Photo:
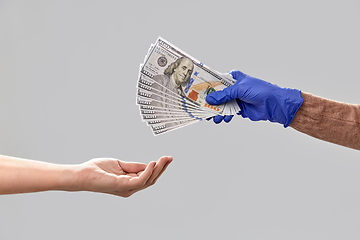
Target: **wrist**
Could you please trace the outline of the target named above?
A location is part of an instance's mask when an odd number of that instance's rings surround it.
[[[273,109],[271,117],[269,120],[273,122],[277,122],[281,124],[286,128],[290,125],[294,118],[298,110],[301,106],[303,102],[301,91],[296,89],[284,88],[278,87],[273,93],[273,98],[277,100],[269,102],[275,105],[267,109]]]
[[[287,89],[288,93],[288,97],[285,99],[287,107],[287,111],[288,115],[286,123],[284,125],[285,128],[289,126],[293,120],[297,112],[301,106],[303,102],[303,99],[301,91],[296,89]]]
[[[56,171],[55,175],[56,177],[54,178],[58,181],[55,181],[54,189],[52,190],[73,191],[80,191],[81,189],[80,175],[81,169],[81,165],[59,165],[59,166]]]

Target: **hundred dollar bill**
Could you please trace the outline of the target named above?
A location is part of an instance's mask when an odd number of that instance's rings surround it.
[[[159,38],[148,54],[147,58],[144,63],[141,72],[153,80],[166,87],[166,92],[170,91],[179,94],[182,98],[190,100],[197,103],[203,108],[207,108],[216,112],[216,114],[221,114],[224,107],[224,105],[214,106],[208,105],[205,99],[208,94],[214,91],[221,90],[233,84],[226,78],[205,66],[205,65],[176,47],[162,38]]]
[[[192,118],[188,116],[182,115],[177,116],[173,115],[165,115],[147,114],[143,114],[141,115],[142,117],[144,122],[148,122],[150,121],[157,120],[169,122],[181,121],[194,120],[203,120],[203,118],[197,116],[192,117]],[[150,125],[149,123],[148,125]]]
[[[192,118],[197,119],[208,118],[209,114],[203,112],[190,109],[182,108],[184,109],[179,109],[175,104],[173,105],[167,103],[167,108],[158,108],[156,107],[158,103],[156,100],[143,98],[138,97],[138,101],[140,105],[140,110],[143,121],[150,120],[148,119],[152,119],[163,118],[161,119],[180,117],[180,116],[184,118]],[[183,110],[181,111],[178,110]]]
[[[195,103],[191,100],[183,98],[175,92],[167,91],[165,87],[158,83],[150,79],[142,74],[140,76],[137,87],[138,87],[138,92],[137,96],[143,99],[152,99],[151,106],[141,103],[137,102],[137,104],[141,106],[141,109],[146,110],[162,110],[164,114],[171,114],[172,115],[182,110],[185,115],[185,112],[188,116],[200,118],[209,116],[214,114],[213,110],[210,112],[206,109],[202,109],[199,104]],[[144,120],[148,119],[148,115],[142,118]],[[145,112],[141,112],[142,115]],[[148,102],[145,104],[149,104]],[[179,108],[178,106],[182,106]],[[201,114],[201,116],[198,115]]]
[[[167,123],[156,125],[151,125],[151,126],[153,133],[155,136],[164,133],[184,127],[195,123],[201,120],[190,120],[187,122],[182,122],[184,123],[177,122],[173,123],[173,126],[171,123]]]
[[[136,103],[139,107],[140,113],[142,120],[150,126],[154,135],[158,135],[167,132],[201,121],[217,115],[233,115],[241,110],[235,100],[230,101],[225,104],[214,106],[207,103],[205,99],[209,93],[220,90],[232,85],[236,82],[230,74],[222,74],[208,67],[196,59],[162,38],[160,36],[155,43],[151,45],[140,67],[137,85],[137,92]]]
[[[153,109],[160,110],[166,110],[166,112],[170,113],[174,111],[179,112],[179,110],[181,110],[186,113],[191,117],[194,115],[200,114],[204,112],[200,111],[188,108],[185,106],[180,105],[175,103],[171,103],[167,102],[165,103],[165,107],[159,107],[159,104],[162,104],[162,102],[154,99],[147,98],[142,96],[138,96],[137,99],[137,104],[141,106],[140,109],[144,109],[146,108],[149,110],[155,110]],[[208,114],[204,115],[207,116],[208,116]]]
[[[148,126],[152,125],[167,124],[165,123],[172,124],[173,122],[177,122],[181,124],[196,121],[202,121],[199,119],[189,119],[179,118],[171,119],[167,118],[169,119],[155,119],[149,120],[146,122]]]
[[[195,62],[196,62],[204,69],[208,71],[216,74],[221,78],[223,83],[227,86],[232,85],[237,81],[235,80],[234,80],[230,74],[223,74],[211,69],[203,64],[197,60],[170,43],[160,37],[159,37],[157,41],[157,43],[163,41],[162,45],[171,46],[173,50],[181,54],[179,55],[187,56]],[[223,115],[227,115],[231,113],[240,111],[240,110],[237,103],[236,105],[236,102],[229,102],[225,104],[229,106],[224,110]],[[145,58],[144,62],[148,61],[151,56],[151,54],[154,54],[154,50],[156,53],[156,49],[157,45],[156,44],[152,44],[149,49],[148,53]],[[198,94],[195,92],[190,95],[194,97]],[[165,59],[160,57],[158,62],[160,62]],[[140,69],[144,69],[144,64],[141,64]],[[232,109],[235,111],[226,112],[230,109]],[[174,55],[169,54],[170,57],[174,57]],[[212,107],[207,104],[206,106],[211,108]],[[218,89],[211,89],[214,90],[220,90]],[[196,75],[196,70],[194,75]],[[198,88],[201,87],[202,86],[198,86]],[[161,65],[160,63],[157,65]],[[209,93],[208,91],[207,94]]]
[[[150,92],[146,90],[140,89],[138,89],[138,96],[143,98],[145,99],[154,100],[157,104],[159,108],[167,109],[169,104],[170,104],[175,107],[176,106],[182,106],[182,108],[192,112],[206,112],[209,116],[209,114],[212,115],[216,112],[212,111],[205,111],[202,109],[195,106],[190,105],[183,101],[172,98],[165,98],[162,96],[156,93]]]
[[[156,106],[152,106],[148,104],[150,102],[143,100],[145,99],[138,99],[137,103],[139,103],[138,105],[141,113],[142,110],[153,110],[168,111],[168,109],[166,108],[164,108]],[[171,111],[174,112],[184,113],[184,111],[183,109],[175,108]]]
[[[143,96],[151,98],[152,98],[154,95],[155,99],[161,100],[164,104],[166,104],[166,100],[167,98],[184,105],[187,105],[189,109],[193,109],[196,111],[201,111],[205,110],[208,111],[201,116],[205,117],[205,118],[213,116],[214,112],[214,111],[206,109],[199,108],[199,105],[190,101],[186,101],[186,99],[181,98],[181,96],[176,93],[164,93],[163,87],[164,89],[165,87],[143,75],[142,74],[138,82],[138,96]],[[224,112],[226,112],[230,115],[234,115],[235,113],[239,111],[239,108],[238,110],[234,109],[228,104],[224,106]],[[157,86],[158,87],[153,87],[153,86]],[[238,104],[235,105],[238,107]],[[162,90],[158,90],[161,89],[162,87]],[[161,105],[160,102],[159,105]],[[166,109],[166,107],[163,108]]]
[[[170,112],[165,109],[163,110],[141,110],[141,116],[142,116],[144,120],[148,119],[152,116],[155,116],[151,118],[154,118],[159,119],[159,118],[163,119],[170,118],[194,118],[203,119],[201,118],[206,118],[209,116],[202,113],[193,113],[193,116],[188,116],[190,115],[186,112]]]
[[[194,119],[200,119],[207,118],[207,116],[206,115],[198,114],[195,113],[190,116],[188,113],[184,112],[185,113],[177,112],[160,111],[148,110],[142,110],[141,112],[141,116],[144,122],[149,120],[150,119]]]
[[[146,90],[150,92],[152,92],[165,98],[169,98],[176,99],[182,103],[185,103],[186,105],[201,109],[200,108],[199,104],[195,103],[191,100],[186,99],[182,97],[182,96],[175,92],[172,92],[171,89],[167,89],[166,87],[142,74],[141,73],[138,83],[137,87],[141,89]]]
[[[197,111],[201,110],[199,107],[191,105],[182,100],[177,99],[171,96],[167,97],[163,96],[158,93],[156,93],[146,90],[138,88],[137,95],[142,97],[155,100],[160,105],[158,106],[165,109],[167,108],[167,104],[169,103],[173,105],[183,105],[181,106],[186,107],[189,109],[193,109],[191,110]]]

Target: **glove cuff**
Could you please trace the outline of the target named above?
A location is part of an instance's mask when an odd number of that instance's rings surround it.
[[[284,103],[286,111],[285,112],[286,116],[285,118],[286,120],[284,124],[284,128],[286,128],[290,125],[294,118],[297,112],[301,106],[303,102],[303,98],[300,90],[294,89],[283,89],[287,92],[285,96]]]

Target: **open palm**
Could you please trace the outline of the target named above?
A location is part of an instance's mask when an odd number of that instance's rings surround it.
[[[147,165],[143,163],[126,162],[111,158],[96,158],[82,164],[82,169],[80,172],[80,179],[83,190],[113,194],[119,196],[128,197],[136,192],[153,185],[162,174],[173,159],[172,157],[161,157],[157,162],[151,162]]]

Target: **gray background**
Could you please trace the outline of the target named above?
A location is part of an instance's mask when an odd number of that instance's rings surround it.
[[[97,157],[113,157],[128,161],[148,162],[164,155],[172,155],[174,160],[157,184],[126,199],[109,195],[85,192],[73,193],[55,192],[0,196],[0,239],[171,239],[360,239],[360,165],[359,152],[309,137],[290,128],[284,129],[281,125],[267,122],[254,122],[236,116],[230,124],[217,125],[206,121],[156,137],[141,120],[135,100],[138,69],[151,43],[161,36],[221,73],[235,68],[284,87],[295,88],[331,99],[351,103],[360,103],[358,69],[360,61],[359,35],[360,5],[356,0],[330,1],[311,0],[299,1],[129,1],[0,1],[0,154],[58,163],[75,164]]]

